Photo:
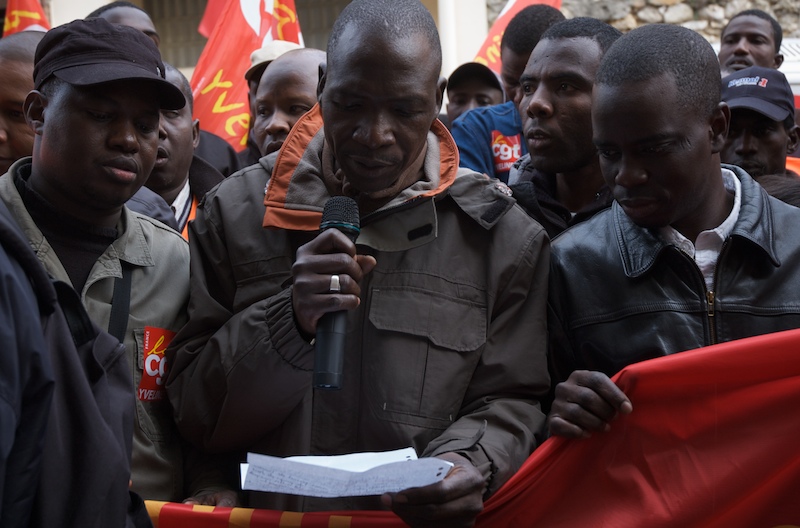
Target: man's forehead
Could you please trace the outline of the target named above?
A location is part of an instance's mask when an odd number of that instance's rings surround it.
[[[565,77],[575,77],[588,79],[590,82],[594,80],[594,76],[601,60],[602,56],[599,46],[593,39],[581,38],[579,43],[572,39],[563,39],[555,40],[544,47],[535,49],[522,77],[539,76],[545,76],[558,78]]]
[[[723,32],[722,37],[733,35],[748,35],[748,34],[765,36],[773,39],[773,29],[770,22],[759,17],[749,15],[745,15],[732,20]]]

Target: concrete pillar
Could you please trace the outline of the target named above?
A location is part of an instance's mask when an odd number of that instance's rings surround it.
[[[49,21],[52,27],[53,27],[78,19],[84,18],[91,12],[101,6],[110,2],[107,0],[49,0]]]
[[[443,75],[448,76],[456,67],[465,62],[472,61],[479,50],[488,33],[486,0],[438,0],[438,23],[443,54]]]

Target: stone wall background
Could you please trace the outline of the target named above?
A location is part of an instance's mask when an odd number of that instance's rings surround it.
[[[624,32],[648,23],[666,23],[683,25],[700,33],[713,43],[719,42],[721,30],[731,17],[742,10],[755,8],[763,10],[775,17],[782,26],[784,37],[800,37],[800,0],[730,0],[716,3],[708,0],[562,0],[562,11],[567,18],[586,16],[603,20]],[[490,26],[507,0],[487,0]]]

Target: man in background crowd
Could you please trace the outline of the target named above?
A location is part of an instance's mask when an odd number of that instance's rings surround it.
[[[597,69],[605,52],[622,35],[618,30],[603,22],[592,18],[579,17],[556,23],[545,32],[533,52],[520,80],[523,95],[520,106],[529,153],[519,161],[511,188],[518,203],[554,237],[569,227],[585,220],[611,205],[612,196],[603,179],[596,149],[592,141],[592,89]]]
[[[320,68],[326,62],[326,55],[323,51],[310,48],[291,50],[276,59],[264,71],[257,88],[254,107],[254,124],[252,130],[252,136],[263,157],[280,149],[290,131],[299,118],[316,105]]]
[[[470,62],[461,65],[455,69],[448,79],[447,88],[448,103],[446,107],[447,123],[448,127],[462,114],[475,108],[501,104],[504,100],[504,92],[498,76],[486,66],[477,62]]]
[[[520,88],[519,81],[530,56],[540,37],[548,27],[565,18],[561,12],[549,5],[537,4],[523,9],[512,18],[504,32],[501,42],[501,77],[507,102],[499,105],[478,108],[465,113],[451,125],[452,134],[459,148],[460,166],[508,182],[510,170],[515,162],[527,152],[519,109],[522,94]]]
[[[286,52],[302,48],[298,43],[280,40],[270,40],[260,48],[252,52],[250,56],[251,66],[245,73],[244,77],[248,84],[248,102],[250,110],[249,131],[245,149],[237,154],[239,166],[243,168],[257,163],[262,156],[261,150],[253,136],[252,131],[256,117],[255,106],[256,94],[261,77],[269,64]]]
[[[722,162],[738,166],[746,170],[750,176],[758,180],[761,176],[775,174],[798,176],[786,168],[787,155],[796,149],[800,140],[800,129],[795,122],[794,99],[791,87],[783,74],[778,70],[756,66],[735,71],[722,79],[721,98],[731,110],[731,119],[724,147],[720,154]]]
[[[208,191],[224,179],[221,173],[194,153],[199,141],[199,121],[192,118],[193,98],[189,82],[181,72],[166,62],[165,79],[182,91],[187,103],[182,109],[165,109],[161,111],[159,130],[159,143],[155,165],[145,185],[164,199],[171,206],[179,232],[188,239],[187,223],[194,219],[198,203]]]
[[[33,88],[33,67],[35,50],[45,33],[36,31],[25,31],[0,39],[0,69],[3,73],[3,80],[0,84],[0,174],[5,173],[15,161],[26,156],[30,156],[33,148],[34,135],[25,118],[23,111],[23,106],[26,96]]]
[[[775,18],[760,9],[749,9],[735,14],[723,29],[721,36],[720,48],[718,55],[719,63],[723,76],[751,66],[758,66],[769,68],[778,69],[783,62],[784,58],[780,51],[782,40],[782,28]]]

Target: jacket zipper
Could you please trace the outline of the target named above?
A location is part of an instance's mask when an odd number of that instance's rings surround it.
[[[729,245],[730,235],[722,244],[717,260],[714,267],[714,273],[712,286],[712,290],[706,290],[707,314],[710,332],[711,344],[717,344],[718,340],[715,315],[716,316],[715,308],[716,294],[719,270],[719,266]],[[705,285],[705,280],[703,280],[703,284]]]
[[[710,331],[711,341],[710,345],[716,344],[717,340],[714,315],[715,317],[715,295],[714,291],[706,290],[707,308],[707,312]],[[715,271],[715,279],[716,277],[716,269]]]

